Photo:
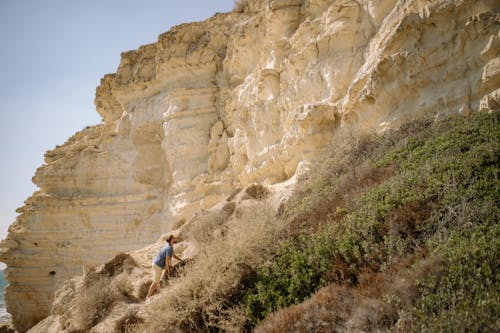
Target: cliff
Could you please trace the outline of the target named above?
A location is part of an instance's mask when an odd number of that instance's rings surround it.
[[[494,110],[500,106],[500,18],[495,1],[347,0],[248,0],[239,10],[215,16],[205,21],[180,25],[159,36],[157,42],[123,53],[117,73],[105,75],[96,91],[95,105],[103,124],[84,129],[45,155],[45,164],[38,169],[32,181],[41,189],[26,200],[1,247],[0,259],[8,265],[6,272],[10,283],[6,296],[8,309],[18,330],[24,332],[49,314],[55,291],[67,280],[82,273],[82,269],[99,265],[119,252],[137,250],[156,241],[160,234],[179,227],[201,209],[207,209],[223,201],[235,191],[255,183],[270,185],[292,180],[300,164],[319,158],[337,130],[343,127],[383,131],[416,118]]]

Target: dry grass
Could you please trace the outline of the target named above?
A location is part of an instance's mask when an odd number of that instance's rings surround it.
[[[85,288],[77,297],[77,310],[75,324],[77,331],[90,329],[98,323],[109,313],[111,308],[118,302],[122,300],[122,295],[116,286],[110,284],[109,279],[104,278],[93,280],[91,287]]]
[[[200,216],[197,221],[195,227],[191,228],[190,233],[193,239],[200,244],[206,244],[211,242],[215,237],[223,235],[226,232],[227,226],[226,224],[233,212],[235,208],[233,203],[231,202],[226,204],[222,210],[218,211],[209,211]],[[230,208],[225,208],[227,206]]]
[[[137,309],[129,309],[122,318],[117,321],[115,327],[115,333],[131,333],[136,331],[137,329],[144,321],[137,313]]]
[[[169,289],[164,289],[151,305],[147,312],[154,320],[149,320],[137,331],[158,332],[182,331],[187,332],[200,332],[218,330],[233,332],[241,331],[245,327],[247,319],[243,310],[243,293],[252,277],[255,268],[262,264],[273,252],[285,225],[275,217],[275,212],[265,204],[260,203],[250,207],[236,209],[235,217],[224,222],[226,218],[224,214],[218,217],[214,215],[198,224],[193,233],[205,241],[201,245],[200,252],[196,260],[186,268],[185,274],[179,279],[172,279]],[[206,223],[225,232],[215,232],[210,234]]]
[[[417,239],[419,235],[419,225],[424,221],[428,220],[437,207],[438,205],[432,201],[421,202],[415,201],[414,202],[410,202],[390,212],[384,222],[380,225],[379,230],[380,235],[390,238],[394,238],[403,237],[409,240],[414,245],[418,245]]]
[[[74,299],[76,312],[73,319],[68,321],[71,332],[75,332],[86,331],[96,325],[108,315],[113,307],[121,302],[128,303],[135,303],[139,301],[133,294],[134,289],[131,282],[127,276],[133,268],[137,266],[133,258],[127,254],[121,253],[108,262],[99,270],[93,270],[86,275],[82,283],[83,287],[79,289]]]
[[[152,279],[147,279],[141,283],[138,289],[138,299],[140,300],[144,300],[146,297],[148,293],[149,289],[150,286],[153,281]]]
[[[233,10],[236,12],[244,12],[245,9],[249,1],[247,0],[235,0]]]
[[[266,198],[269,194],[269,192],[266,187],[260,184],[252,184],[245,189],[245,195],[243,196],[243,200],[246,199],[254,199],[261,200]]]

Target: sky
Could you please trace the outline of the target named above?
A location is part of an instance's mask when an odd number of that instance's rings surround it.
[[[203,20],[218,12],[228,12],[234,7],[234,0],[87,0],[0,0],[0,230],[0,239],[5,239],[9,225],[14,222],[17,215],[15,211],[37,189],[31,180],[38,166],[42,165],[45,152],[66,141],[70,136],[88,126],[98,124],[101,120],[94,107],[95,90],[104,74],[117,72],[121,52],[136,49],[141,45],[156,42],[157,36],[177,24]]]

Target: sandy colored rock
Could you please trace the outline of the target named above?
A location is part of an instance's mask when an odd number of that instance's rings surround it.
[[[84,129],[62,145],[46,153],[45,161],[32,180],[41,188],[29,198],[2,244],[1,260],[9,265],[6,271],[10,284],[6,296],[8,309],[18,330],[23,332],[50,313],[55,291],[67,280],[108,260],[119,252],[139,249],[151,243],[183,221],[188,221],[201,209],[207,209],[222,202],[238,189],[252,184],[271,185],[289,181],[296,174],[298,167],[318,158],[331,143],[335,130],[346,125],[379,132],[415,118],[497,110],[499,103],[499,14],[495,10],[498,1],[488,0],[398,0],[251,0],[240,4],[235,12],[217,15],[205,21],[180,25],[159,36],[157,42],[123,54],[116,74],[105,75],[96,91],[95,106],[103,120],[102,124]]]

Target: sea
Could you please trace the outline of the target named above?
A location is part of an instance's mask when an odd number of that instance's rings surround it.
[[[11,316],[7,313],[4,298],[5,289],[8,283],[4,276],[4,274],[3,270],[0,270],[0,325],[6,323],[10,322],[11,318]]]

